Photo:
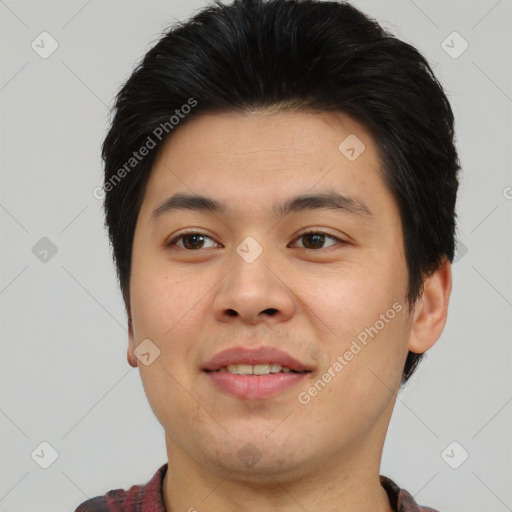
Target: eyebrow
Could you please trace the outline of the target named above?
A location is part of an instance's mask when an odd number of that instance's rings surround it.
[[[331,191],[326,191],[321,193],[299,195],[288,199],[283,203],[279,202],[274,205],[273,210],[276,217],[284,217],[292,213],[315,210],[326,209],[333,209],[346,213],[362,217],[373,218],[373,214],[369,208],[361,199],[345,195]],[[180,210],[188,210],[208,212],[217,214],[221,214],[226,212],[227,207],[225,203],[205,196],[177,193],[167,199],[152,212],[151,219],[154,220],[166,214]]]

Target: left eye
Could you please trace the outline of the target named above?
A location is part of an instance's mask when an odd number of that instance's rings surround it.
[[[334,242],[339,242],[344,243],[343,241],[331,235],[329,235],[323,232],[312,231],[301,234],[297,239],[298,240],[302,238],[307,241],[306,245],[305,247],[303,242],[303,248],[309,249],[313,249],[324,248],[322,247],[317,247],[324,244],[326,239],[330,239],[336,241]],[[331,245],[336,245],[335,243]]]

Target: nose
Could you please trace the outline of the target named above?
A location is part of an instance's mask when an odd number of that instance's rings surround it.
[[[233,259],[233,266],[225,276],[216,292],[213,302],[214,314],[218,321],[225,322],[239,322],[253,325],[264,322],[278,323],[288,321],[293,315],[296,308],[294,294],[288,282],[289,278],[281,267],[270,261],[268,256],[261,256],[254,261],[249,263],[236,255]]]

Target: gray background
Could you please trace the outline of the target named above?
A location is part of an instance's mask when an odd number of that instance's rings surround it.
[[[1,456],[0,511],[69,512],[88,497],[146,482],[166,459],[164,435],[147,402],[137,370],[127,366],[125,315],[103,226],[102,205],[91,193],[103,180],[99,149],[109,122],[109,108],[118,89],[162,31],[175,20],[186,18],[206,3],[202,1],[128,2],[87,1],[36,2],[0,1],[1,73],[0,77],[1,163],[0,221],[1,241],[0,305],[1,309],[1,378],[0,402]],[[353,3],[427,56],[451,100],[457,123],[457,140],[463,172],[458,205],[459,260],[454,265],[454,284],[447,327],[410,384],[399,395],[386,442],[381,471],[411,492],[419,502],[445,511],[485,512],[512,510],[512,385],[511,381],[512,275],[512,178],[510,157],[512,106],[511,51],[512,1],[378,1],[362,0]],[[49,51],[51,41],[38,36],[46,30],[58,43],[57,51],[44,60],[31,46],[32,41]],[[46,470],[39,466],[52,462],[52,449],[40,443],[47,441],[59,456]],[[53,255],[48,244],[47,237],[58,250]],[[469,47],[455,59],[466,40]],[[470,456],[456,469],[464,457],[464,449]]]

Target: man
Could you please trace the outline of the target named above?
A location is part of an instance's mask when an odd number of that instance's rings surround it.
[[[432,511],[417,504],[409,493],[379,472],[383,445],[398,389],[409,379],[424,352],[436,342],[445,327],[451,284],[459,163],[453,140],[453,113],[444,93],[425,59],[413,47],[393,37],[351,5],[336,2],[239,0],[228,6],[219,3],[206,8],[189,21],[172,29],[152,48],[118,94],[112,125],[102,148],[105,165],[105,212],[129,324],[128,362],[139,370],[150,405],[166,433],[167,461],[148,483],[85,501],[76,511],[170,511],[291,510],[361,512]]]

